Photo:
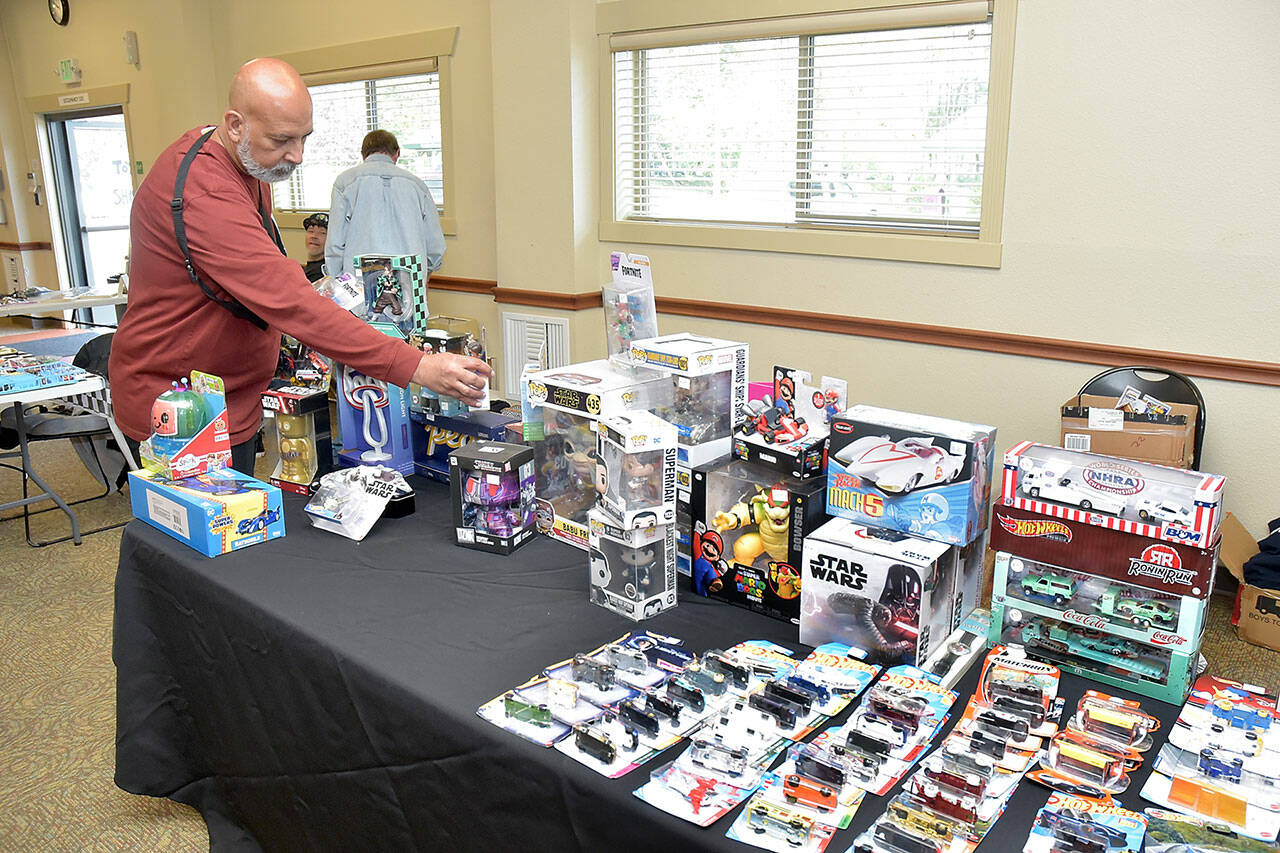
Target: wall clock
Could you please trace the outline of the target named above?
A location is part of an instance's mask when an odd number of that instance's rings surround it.
[[[69,18],[69,0],[48,0],[48,7],[51,18],[57,24],[61,26],[67,25]]]

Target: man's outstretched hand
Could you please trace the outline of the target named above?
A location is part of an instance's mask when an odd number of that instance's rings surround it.
[[[493,376],[493,369],[485,362],[477,358],[447,353],[424,354],[413,376],[413,381],[440,394],[456,398],[471,406],[478,405],[482,399],[485,381]]]

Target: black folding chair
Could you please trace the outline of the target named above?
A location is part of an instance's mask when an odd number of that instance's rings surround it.
[[[1194,456],[1191,468],[1199,471],[1206,419],[1205,401],[1197,386],[1185,375],[1161,368],[1142,366],[1112,368],[1096,375],[1085,383],[1078,392],[1080,396],[1087,394],[1118,397],[1122,395],[1126,386],[1131,386],[1164,402],[1194,405],[1197,409],[1193,450]]]

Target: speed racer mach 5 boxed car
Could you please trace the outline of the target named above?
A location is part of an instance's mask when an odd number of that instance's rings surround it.
[[[828,513],[862,523],[888,528],[947,543],[965,545],[979,536],[986,524],[985,511],[990,495],[990,478],[995,459],[995,427],[859,405],[833,417],[829,442],[828,481]]]

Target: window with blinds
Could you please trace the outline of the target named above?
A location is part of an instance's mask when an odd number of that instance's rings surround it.
[[[789,32],[784,35],[621,49],[613,47],[615,213],[617,220],[807,226],[976,237],[981,216],[992,29],[989,18],[983,22],[851,32]]]
[[[287,184],[287,204],[278,203],[286,210],[329,210],[333,182],[337,175],[361,162],[361,144],[368,131],[382,129],[395,133],[401,150],[398,165],[417,175],[427,184],[438,207],[444,208],[442,132],[439,72],[308,86],[313,102],[313,133],[307,142],[303,163],[294,172]]]

